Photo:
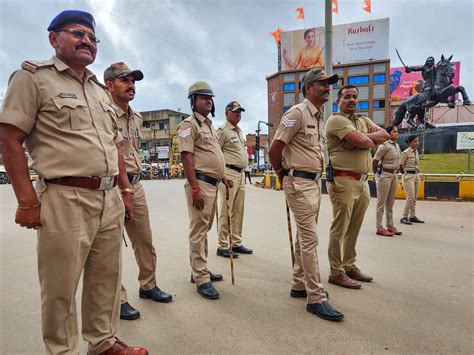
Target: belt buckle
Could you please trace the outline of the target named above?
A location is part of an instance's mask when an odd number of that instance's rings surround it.
[[[366,182],[368,178],[368,174],[361,174],[360,181],[361,182]]]
[[[105,176],[107,177],[100,177],[100,182],[99,186],[97,190],[109,190],[113,188],[114,186],[114,176],[109,176],[111,177]]]

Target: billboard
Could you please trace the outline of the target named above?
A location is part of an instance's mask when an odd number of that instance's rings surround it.
[[[345,24],[333,26],[333,64],[345,64],[363,61],[389,59],[389,18],[382,19]],[[281,37],[280,55],[282,64],[282,70],[289,70],[310,68],[320,66],[324,66],[324,50],[325,46],[324,35],[324,26],[310,29],[282,32]]]
[[[415,72],[405,73],[404,67],[395,67],[390,69],[390,96],[392,101],[405,100],[411,96],[418,93],[421,89],[422,83],[423,81],[421,72]],[[459,86],[460,78],[460,62],[451,62],[454,66],[455,71],[455,75],[453,79],[453,85]],[[423,65],[419,65],[420,67]]]

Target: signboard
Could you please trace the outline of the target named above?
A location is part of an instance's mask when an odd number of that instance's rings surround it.
[[[364,61],[385,59],[389,58],[389,18],[345,24],[333,26],[333,64],[343,64]],[[324,27],[318,27],[305,30],[301,30],[282,32],[281,37],[280,55],[282,59],[282,70],[289,70],[300,69],[324,66]]]
[[[474,150],[474,132],[458,132],[457,135],[456,149],[459,150]]]
[[[404,67],[395,67],[390,69],[390,95],[392,101],[405,100],[411,96],[418,93],[421,88],[423,80],[421,72],[415,72],[405,73]],[[451,62],[454,66],[455,71],[455,75],[453,79],[453,85],[459,86],[460,78],[460,67],[461,63],[459,62]]]

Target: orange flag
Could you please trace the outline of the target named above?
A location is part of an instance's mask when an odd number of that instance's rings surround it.
[[[271,34],[274,38],[276,43],[279,44],[281,41],[281,32],[283,32],[283,30],[281,28],[277,27],[277,29],[275,31],[271,32]]]
[[[338,4],[337,0],[332,0],[332,12],[338,14]]]
[[[369,13],[371,13],[371,0],[364,0],[364,4],[363,9],[364,10]]]
[[[297,17],[295,18],[300,19],[304,20],[305,19],[304,10],[302,7],[298,7],[296,10],[298,13]]]

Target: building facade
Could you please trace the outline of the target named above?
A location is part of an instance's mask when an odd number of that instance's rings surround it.
[[[333,73],[338,74],[339,80],[333,87],[333,112],[337,111],[338,107],[335,101],[337,97],[337,92],[339,88],[345,85],[356,85],[359,91],[359,96],[358,113],[365,114],[372,118],[375,123],[383,127],[389,124],[390,112],[389,78],[390,72],[390,60],[381,60],[340,65],[334,65],[333,69]],[[303,76],[309,69],[285,71],[275,73],[267,77],[268,99],[268,122],[274,125],[269,128],[270,141],[272,139],[283,114],[292,106],[303,101],[302,83],[301,82]]]
[[[141,149],[145,153],[144,156],[149,156],[149,161],[154,162],[161,160],[165,160],[169,158],[169,153],[173,138],[176,134],[176,128],[189,114],[183,112],[166,109],[161,110],[147,111],[141,113],[143,120],[143,127],[141,131],[142,139]]]

